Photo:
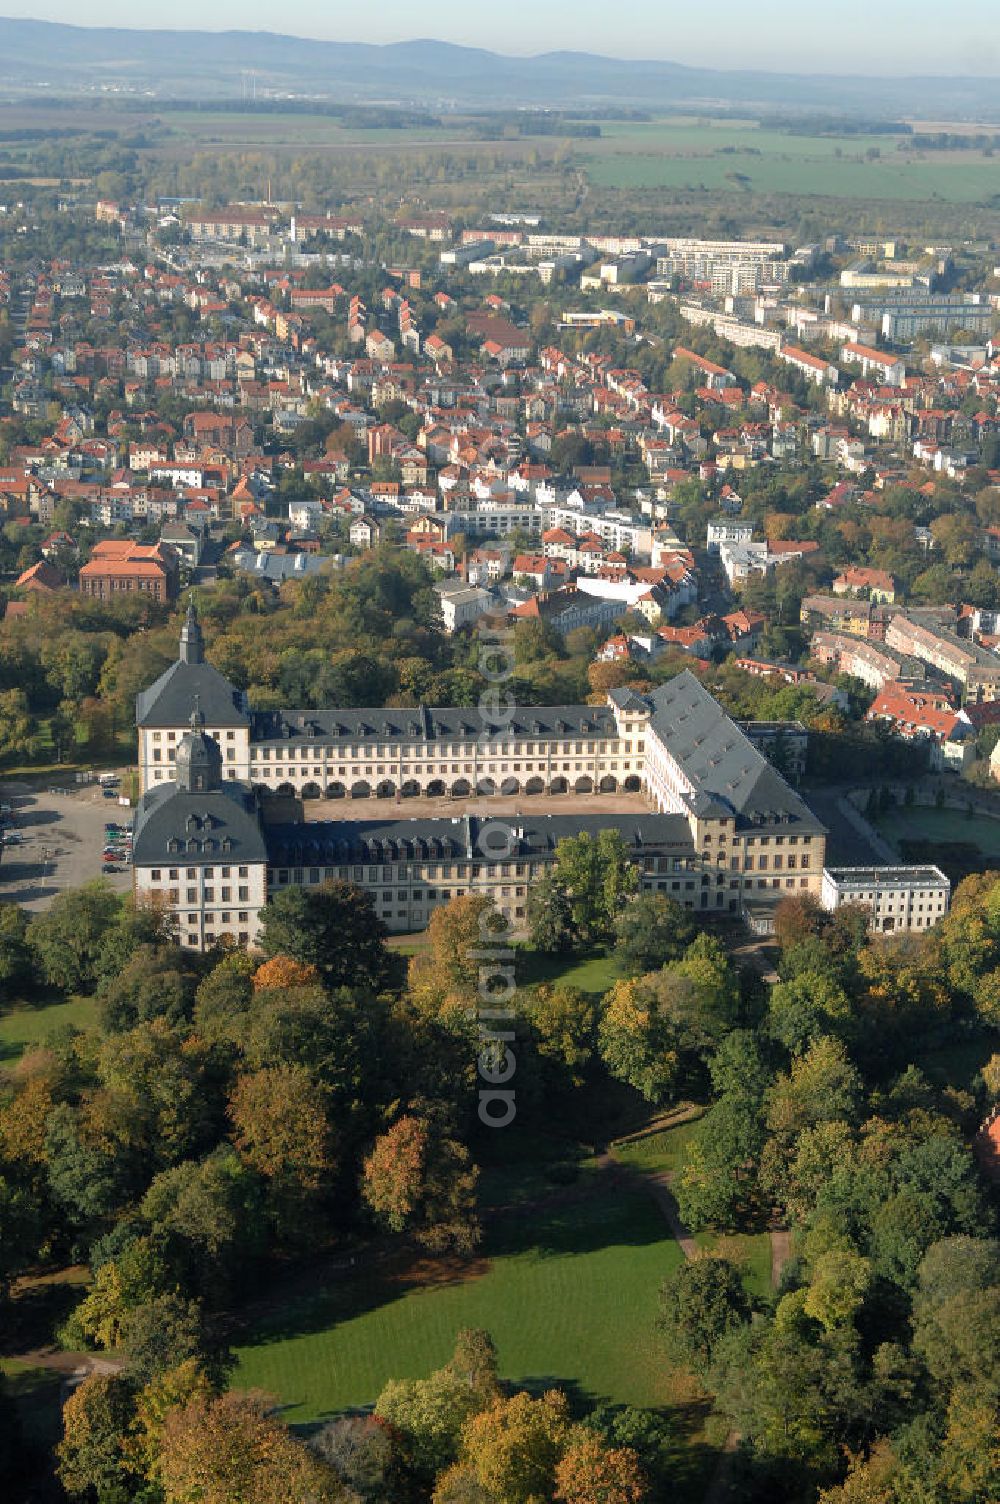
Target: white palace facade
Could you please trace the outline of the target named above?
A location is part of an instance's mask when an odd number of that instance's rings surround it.
[[[137,813],[134,862],[137,892],[156,892],[176,910],[183,943],[201,947],[224,938],[252,945],[260,906],[279,887],[345,877],[372,890],[379,913],[392,931],[423,929],[435,904],[468,891],[489,891],[517,929],[525,926],[527,885],[553,860],[558,839],[578,829],[621,828],[641,872],[643,889],[668,893],[689,908],[732,914],[774,903],[794,890],[821,893],[826,831],[797,793],[691,673],[685,672],[646,695],[616,689],[603,706],[530,707],[515,711],[502,729],[485,725],[478,710],[428,707],[258,713],[204,658],[201,630],[191,610],[182,631],[180,658],[136,701],[142,795]],[[233,835],[224,888],[216,835],[202,839],[197,802],[209,791],[191,787],[192,728],[200,749],[212,743],[212,794],[227,786],[231,799],[212,798],[204,829],[254,811],[261,841],[254,847],[249,826]],[[264,816],[267,793],[350,801],[350,818],[274,823]],[[473,831],[489,821],[491,796],[521,799],[520,814],[502,817],[511,829],[511,848],[502,859],[476,847]],[[624,791],[644,794],[647,811],[600,816],[598,800],[574,815],[574,797]],[[418,796],[462,799],[454,817],[405,819],[405,799]],[[531,795],[567,795],[561,814],[531,816]],[[248,859],[235,859],[241,840]]]

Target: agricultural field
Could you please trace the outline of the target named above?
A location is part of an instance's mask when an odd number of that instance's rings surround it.
[[[841,198],[921,201],[936,198],[955,203],[984,203],[1000,193],[1000,159],[975,151],[896,150],[900,137],[879,135],[838,138],[789,134],[761,128],[750,122],[690,122],[660,121],[604,124],[600,141],[588,143],[582,162],[590,182],[597,187],[686,189],[690,190],[821,195]]]

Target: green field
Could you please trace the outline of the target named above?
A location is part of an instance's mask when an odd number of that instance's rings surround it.
[[[663,121],[603,124],[601,141],[587,144],[583,163],[593,185],[602,187],[691,189],[713,191],[803,194],[866,199],[925,200],[937,197],[953,203],[985,202],[1000,193],[1000,158],[990,158],[977,151],[900,153],[894,136],[823,137],[788,134],[759,128],[751,123],[682,123]],[[879,151],[879,158],[866,160],[868,150]]]
[[[0,1062],[16,1059],[28,1048],[38,1046],[54,1030],[68,1025],[86,1031],[96,1023],[97,1009],[96,999],[80,997],[68,1001],[32,1006],[21,1002],[0,1014]]]
[[[613,1145],[614,1159],[640,1174],[676,1174],[683,1165],[687,1150],[696,1132],[703,1110],[699,1108],[674,1126],[661,1129]],[[742,1269],[746,1287],[752,1295],[763,1301],[771,1292],[771,1254],[770,1239],[767,1233],[724,1235],[706,1231],[695,1234],[695,1241],[705,1252],[716,1252],[730,1259]]]
[[[345,126],[328,115],[271,114],[249,110],[244,113],[224,111],[166,111],[161,118],[172,138],[186,140],[201,146],[212,144],[254,147],[339,147],[378,146],[417,149],[446,145],[457,140],[472,141],[468,129],[460,123],[441,127],[424,126],[405,128]]]
[[[1000,821],[977,814],[970,819],[962,811],[913,806],[897,806],[877,815],[875,822],[880,833],[895,845],[901,840],[928,840],[936,843],[955,842],[969,843],[977,846],[985,858],[1000,858]]]
[[[675,1172],[681,1168],[687,1149],[695,1134],[701,1114],[700,1109],[696,1114],[672,1127],[667,1128],[635,1138],[628,1142],[614,1144],[614,1156],[622,1163],[638,1171],[648,1173]]]
[[[515,977],[519,986],[533,986],[543,982],[575,987],[595,997],[601,996],[621,977],[613,952],[593,954],[582,959],[562,956],[551,956],[521,948],[516,954],[514,964]]]
[[[388,1377],[422,1377],[449,1357],[457,1330],[469,1325],[489,1329],[497,1344],[502,1375],[531,1386],[556,1383],[580,1397],[656,1406],[669,1400],[668,1354],[654,1326],[660,1281],[683,1259],[653,1202],[640,1192],[618,1192],[533,1216],[528,1226],[512,1218],[490,1235],[486,1257],[469,1276],[459,1272],[452,1283],[414,1287],[369,1275],[323,1289],[282,1308],[280,1316],[260,1324],[253,1340],[240,1347],[233,1385],[260,1388],[281,1398],[289,1421],[301,1424],[343,1409],[372,1404]]]

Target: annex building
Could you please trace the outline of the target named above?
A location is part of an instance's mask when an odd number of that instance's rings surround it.
[[[135,818],[133,861],[136,893],[159,895],[177,915],[182,943],[200,948],[222,939],[253,945],[266,895],[287,885],[315,885],[336,877],[367,887],[390,931],[423,929],[435,905],[469,892],[488,892],[516,930],[526,924],[528,887],[553,860],[559,839],[614,823],[629,844],[645,891],[664,892],[698,912],[741,913],[747,905],[772,905],[791,891],[821,892],[826,832],[797,793],[692,674],[686,671],[648,695],[613,690],[604,706],[529,707],[500,729],[485,725],[475,710],[429,708],[259,712],[205,660],[200,627],[189,610],[178,660],[136,700],[142,794]],[[352,799],[351,819],[273,823],[265,817],[267,794]],[[378,800],[420,794],[478,801],[474,813],[410,820],[379,811]],[[635,815],[573,814],[572,795],[642,790],[651,808]],[[565,814],[489,816],[490,797],[530,795],[567,794]]]

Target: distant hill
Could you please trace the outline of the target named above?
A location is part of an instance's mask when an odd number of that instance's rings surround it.
[[[128,86],[162,96],[200,94],[206,97],[240,97],[242,71],[255,71],[258,90],[321,95],[342,100],[468,107],[619,105],[659,109],[683,106],[818,110],[886,119],[909,115],[945,119],[994,118],[998,110],[996,81],[983,78],[867,78],[710,70],[663,61],[625,61],[569,51],[514,58],[427,39],[383,46],[311,40],[262,32],[210,32],[77,27],[43,22],[0,18],[0,94],[88,89],[96,84]]]

